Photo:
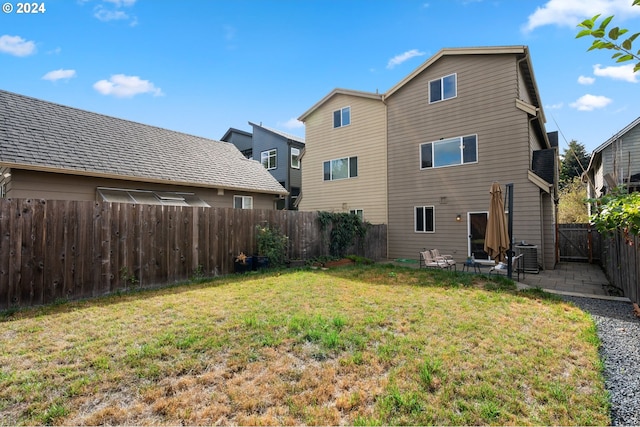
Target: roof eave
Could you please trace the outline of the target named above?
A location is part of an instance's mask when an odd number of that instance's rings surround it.
[[[334,89],[299,117],[298,118],[299,121],[304,122],[306,118],[321,106],[334,96],[340,94],[359,97],[368,98],[378,100],[382,100],[383,95],[376,93],[360,91],[338,88]]]
[[[189,182],[190,181],[178,181],[155,178],[113,174],[104,172],[62,168],[47,166],[25,164],[5,162],[0,162],[0,166],[7,167],[13,169],[62,174],[99,178],[123,180],[134,182],[173,185],[197,188],[221,189],[233,191],[241,191],[266,194],[285,195],[290,194],[283,187],[282,191],[263,189],[259,189],[237,186]]]
[[[428,59],[422,64],[384,94],[384,99],[388,98],[423,71],[444,56],[480,54],[511,54],[524,53],[527,51],[526,46],[499,46],[495,47],[478,47],[456,48],[444,48]]]

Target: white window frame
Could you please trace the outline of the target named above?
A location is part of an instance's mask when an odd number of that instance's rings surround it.
[[[361,221],[364,221],[364,213],[363,209],[351,209],[350,212],[350,214],[352,214],[356,215],[360,217]]]
[[[327,182],[328,181],[333,181],[347,179],[357,178],[358,176],[357,156],[348,156],[350,157],[345,157],[334,159],[329,160],[323,162],[323,181]],[[343,178],[333,178],[333,162],[339,160],[347,160],[347,177]],[[355,159],[356,166],[355,175],[352,175],[353,171],[351,169],[351,159]],[[329,179],[326,179],[325,174],[325,165],[329,162],[329,172],[330,176]]]
[[[457,98],[457,73],[453,73],[442,77],[438,79],[430,80],[429,83],[429,104],[440,102],[447,100]],[[445,79],[449,78],[453,76],[454,82],[454,94],[448,97],[445,97]],[[438,94],[439,98],[434,100],[432,98],[432,83],[437,81],[441,82],[440,83],[440,93]]]
[[[2,199],[6,198],[6,183],[2,183],[1,185],[0,183],[0,199]]]
[[[267,150],[261,152],[261,164],[268,170],[278,169],[277,168],[277,150],[278,149],[275,148]],[[271,160],[273,160],[273,165],[271,165]]]
[[[333,129],[349,126],[351,122],[351,119],[350,106],[347,106],[340,109],[336,110],[333,111],[332,115]],[[336,113],[338,112],[340,113],[339,118],[340,116],[340,124],[336,126]],[[345,112],[348,113],[348,123],[344,124],[345,120],[344,121],[345,116]]]
[[[414,233],[425,233],[430,234],[435,233],[436,227],[436,217],[435,206],[431,205],[427,205],[423,206],[414,206]],[[422,209],[423,213],[423,225],[422,223],[423,230],[418,230],[417,224],[418,218],[418,209]],[[432,221],[432,230],[428,230],[427,223],[427,216],[425,213],[427,209],[431,210],[432,214],[431,213]]]
[[[291,157],[290,162],[291,168],[296,169],[300,169],[300,158],[299,160],[300,154],[300,149],[293,147],[291,149]],[[294,161],[295,158],[295,163]]]
[[[251,196],[244,196],[234,195],[233,200],[233,207],[237,209],[253,209],[253,197]],[[240,200],[241,207],[237,208],[236,205],[236,200]]]
[[[467,135],[423,143],[419,145],[419,155],[420,169],[422,170],[465,165],[478,163],[478,137],[476,133]],[[456,141],[459,145],[459,163],[455,163],[436,165],[436,155],[437,153],[436,146],[439,145],[449,144]],[[464,143],[465,139],[474,137],[475,147],[474,154],[475,160],[465,162],[464,157],[465,152],[464,151],[465,148]],[[431,147],[431,166],[423,166],[423,146],[430,145]]]

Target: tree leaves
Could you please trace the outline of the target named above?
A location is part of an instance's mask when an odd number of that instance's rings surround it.
[[[587,50],[588,51],[605,49],[618,51],[612,55],[612,59],[616,59],[616,63],[638,60],[634,68],[634,72],[640,71],[640,49],[635,55],[632,51],[633,43],[640,33],[636,33],[627,38],[619,44],[616,44],[619,38],[628,32],[628,29],[617,27],[612,28],[607,33],[607,28],[614,17],[614,14],[603,19],[601,23],[596,27],[598,20],[602,14],[598,14],[589,19],[582,21],[577,27],[582,28],[575,37],[580,38],[587,36],[591,36],[595,38],[592,44]],[[636,6],[640,5],[640,0],[634,0],[631,6]]]

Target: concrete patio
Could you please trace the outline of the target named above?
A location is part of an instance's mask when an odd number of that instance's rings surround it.
[[[561,262],[556,265],[555,269],[551,270],[541,270],[538,274],[528,273],[524,277],[520,276],[520,283],[533,288],[538,287],[551,293],[607,299],[618,299],[628,301],[626,297],[621,297],[621,292],[617,289],[610,285],[603,270],[599,265],[595,264],[572,262]]]

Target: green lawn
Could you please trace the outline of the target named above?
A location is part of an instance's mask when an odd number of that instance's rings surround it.
[[[597,347],[599,343],[592,319],[579,309],[538,292],[518,293],[509,281],[490,282],[486,277],[380,265],[327,270],[294,270],[217,279],[208,283],[187,285],[0,315],[0,425],[58,424],[71,425],[121,424],[196,425],[200,424],[335,425],[429,425],[610,425],[608,404]]]

